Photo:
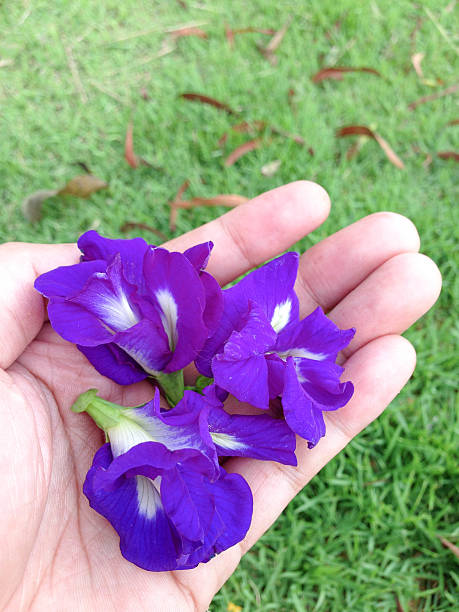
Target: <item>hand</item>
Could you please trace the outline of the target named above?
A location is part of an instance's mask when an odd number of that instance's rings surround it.
[[[96,372],[74,346],[59,338],[47,323],[45,302],[33,288],[33,279],[47,270],[79,261],[76,245],[43,245],[7,244],[0,247],[0,441],[0,504],[1,510],[0,608],[9,610],[50,609],[93,610],[206,610],[213,596],[237,566],[240,558],[274,521],[295,494],[356,435],[382,412],[411,376],[415,363],[415,353],[410,343],[399,335],[430,308],[439,294],[441,279],[434,262],[418,253],[419,240],[415,227],[406,218],[390,213],[377,213],[361,220],[320,242],[302,256],[297,286],[303,317],[320,304],[340,328],[356,327],[357,334],[342,356],[346,378],[354,381],[355,393],[350,403],[336,412],[326,413],[327,436],[311,451],[300,438],[297,445],[298,468],[241,458],[229,459],[224,468],[243,474],[254,494],[254,512],[251,529],[243,542],[194,570],[155,574],[144,571],[127,562],[119,552],[117,534],[105,520],[91,509],[82,493],[82,484],[95,452],[103,442],[103,435],[90,419],[69,411],[77,396],[89,388],[98,388],[102,397],[126,405],[135,405],[152,398],[152,387],[146,382],[122,388]],[[278,188],[165,245],[177,251],[210,239],[216,244],[208,268],[223,285],[246,271],[285,250],[324,221],[330,208],[326,191],[311,182],[299,182]]]

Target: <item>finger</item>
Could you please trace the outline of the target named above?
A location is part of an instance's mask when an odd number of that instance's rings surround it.
[[[355,327],[356,333],[350,345],[341,352],[347,358],[359,348],[376,337],[382,335],[402,333],[426,312],[437,300],[441,287],[441,275],[435,263],[423,254],[407,253],[393,257],[382,265],[341,301],[328,315],[342,329]]]
[[[302,317],[319,305],[327,311],[337,304],[344,296],[355,288],[371,273],[391,257],[404,252],[418,252],[420,244],[418,233],[413,223],[404,216],[389,212],[383,212],[370,215],[337,232],[310,248],[300,259],[298,278],[295,289],[300,300]]]
[[[330,206],[328,195],[322,187],[309,181],[298,181],[269,191],[234,209],[217,219],[165,244],[166,248],[182,251],[195,244],[210,240],[215,243],[209,263],[208,269],[216,278],[223,285],[259,264],[283,252],[300,239],[320,225],[327,217]]]
[[[180,573],[179,580],[186,585],[199,578],[199,574],[207,570],[205,581],[200,582],[202,589],[200,593],[202,609],[231,574],[239,562],[240,558],[261,536],[271,525],[290,501],[328,461],[332,459],[351,439],[376,418],[400,391],[412,374],[415,364],[415,352],[410,343],[400,336],[384,336],[376,339],[359,350],[346,362],[345,378],[354,380],[355,394],[345,409],[345,428],[339,420],[327,418],[327,434],[314,449],[308,450],[306,441],[299,439],[297,443],[298,467],[286,466],[277,463],[235,458],[228,461],[224,466],[228,471],[240,473],[250,485],[254,499],[254,509],[251,527],[243,542],[218,556],[204,567],[200,566],[194,570]]]
[[[0,246],[0,285],[2,289],[0,295],[0,368],[5,369],[11,365],[33,339],[42,327],[45,315],[45,303],[42,297],[33,287],[36,277],[42,273],[60,265],[70,265],[78,262],[79,252],[76,246],[72,244],[62,245],[46,245],[19,243],[7,243]]]

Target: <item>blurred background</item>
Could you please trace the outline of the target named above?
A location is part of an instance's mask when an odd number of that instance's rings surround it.
[[[90,227],[110,237],[139,236],[157,244],[222,214],[230,206],[294,179],[316,180],[328,190],[333,204],[328,222],[296,246],[302,250],[345,225],[375,211],[390,210],[409,216],[419,228],[423,251],[437,262],[445,278],[440,302],[407,335],[418,351],[418,367],[412,380],[387,411],[319,474],[253,549],[213,601],[211,611],[344,611],[395,610],[404,612],[458,610],[458,478],[456,385],[459,366],[453,345],[458,335],[453,311],[459,289],[455,275],[458,263],[457,200],[458,122],[458,11],[455,1],[312,0],[308,1],[138,0],[54,0],[21,0],[0,3],[0,241],[71,242]]]

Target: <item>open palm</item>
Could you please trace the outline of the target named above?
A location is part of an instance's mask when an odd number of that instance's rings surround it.
[[[45,302],[33,288],[33,280],[40,274],[59,265],[70,265],[79,259],[75,245],[41,245],[7,244],[0,247],[0,368],[0,487],[2,518],[0,525],[0,608],[14,610],[158,610],[170,611],[205,610],[217,590],[234,570],[243,554],[264,533],[293,496],[356,434],[378,416],[411,376],[416,361],[412,346],[399,335],[433,305],[440,290],[440,276],[434,262],[418,254],[419,240],[411,221],[391,213],[379,213],[363,219],[312,247],[301,259],[297,287],[303,317],[320,304],[340,328],[356,327],[357,335],[341,357],[347,379],[354,381],[355,393],[348,405],[336,412],[326,413],[327,435],[312,451],[301,438],[297,444],[298,468],[241,458],[228,459],[224,468],[243,474],[254,494],[254,512],[251,529],[243,542],[194,570],[151,574],[129,563],[120,555],[117,534],[108,523],[91,509],[80,489],[94,454],[103,442],[103,434],[88,417],[71,413],[70,407],[78,395],[90,388],[98,388],[102,397],[124,405],[136,405],[152,398],[152,387],[146,382],[123,388],[97,373],[74,346],[60,339],[46,321]],[[324,221],[329,211],[328,197],[321,187],[309,182],[297,182],[264,194],[224,216],[165,245],[179,251],[209,239],[215,243],[208,269],[223,285],[258,264],[280,253]]]

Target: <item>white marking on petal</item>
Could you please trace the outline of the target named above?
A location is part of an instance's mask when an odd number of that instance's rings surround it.
[[[283,351],[275,352],[282,360],[286,361],[288,357],[301,358],[305,358],[314,360],[321,361],[327,358],[327,354],[323,353],[314,353],[303,348],[293,348]]]
[[[100,293],[97,302],[94,303],[93,307],[106,324],[110,326],[112,330],[119,331],[123,331],[130,328],[139,322],[138,318],[131,306],[125,294],[119,286],[117,292],[113,294],[109,293]],[[106,278],[105,273],[95,273],[100,278]]]
[[[116,457],[126,452],[140,443],[156,441],[141,425],[129,418],[121,418],[119,424],[107,430],[107,434],[109,438],[113,455]]]
[[[153,480],[147,477],[140,475],[136,476],[136,483],[139,513],[146,518],[149,519],[153,518],[157,511],[162,506],[159,489],[161,479],[158,477]]]
[[[310,382],[302,373],[299,368],[298,363],[295,363],[295,368],[298,380],[298,382],[302,384],[308,382]]]
[[[169,451],[179,450],[185,448],[201,448],[200,441],[185,433],[178,427],[173,427],[165,424],[158,418],[146,416],[138,410],[132,409],[124,409],[123,416],[118,425],[107,430],[113,455],[116,457],[126,452],[138,444],[145,442],[156,442],[164,445]]]
[[[168,337],[170,350],[173,351],[176,346],[178,337],[177,328],[178,308],[173,296],[168,289],[162,289],[154,293],[158,301],[161,311],[160,317],[165,331]]]
[[[286,301],[276,305],[271,321],[271,325],[274,330],[278,333],[288,324],[290,316],[292,304],[290,299],[287,299]]]
[[[241,442],[234,436],[229,434],[209,432],[214,443],[219,446],[231,450],[237,450],[242,449],[247,447],[247,445]]]

